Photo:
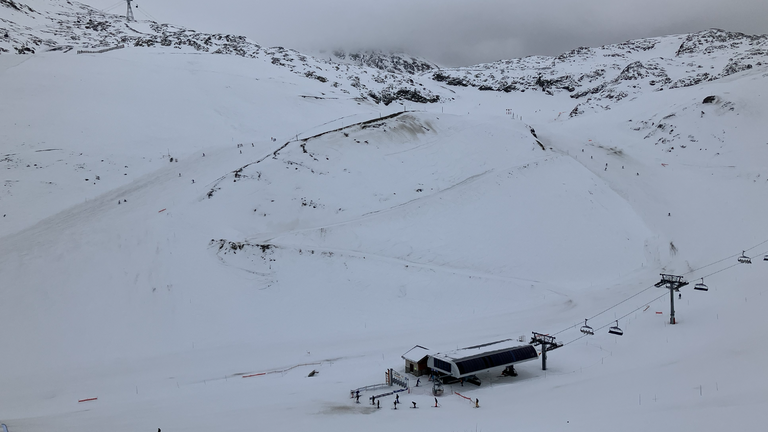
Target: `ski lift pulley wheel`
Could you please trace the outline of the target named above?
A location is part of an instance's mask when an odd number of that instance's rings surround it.
[[[623,330],[618,327],[618,321],[616,321],[616,325],[609,328],[609,333],[612,334],[622,336],[623,334]]]
[[[589,326],[587,324],[588,319],[585,319],[585,323],[580,329],[581,332],[588,335],[594,335],[594,330]]]
[[[703,277],[701,281],[701,282],[696,284],[694,287],[695,290],[706,291],[708,291],[708,288],[706,284],[705,285],[703,281]]]

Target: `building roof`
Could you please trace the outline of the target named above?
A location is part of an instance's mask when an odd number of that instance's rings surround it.
[[[423,360],[432,353],[428,348],[418,345],[417,345],[402,355],[401,358],[410,361],[414,363],[418,363]]]
[[[441,358],[446,360],[457,361],[499,350],[515,347],[520,345],[520,342],[513,339],[505,339],[497,341],[472,346],[460,348],[453,350],[434,354],[433,356],[437,358]]]
[[[492,368],[509,365],[538,358],[538,353],[533,345],[520,345],[518,341],[511,339],[507,339],[498,341],[454,350],[449,352],[432,354],[435,366],[451,374],[451,363],[456,365],[457,371],[453,372],[453,376],[464,376]]]

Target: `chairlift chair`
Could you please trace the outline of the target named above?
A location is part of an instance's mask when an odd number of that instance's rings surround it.
[[[768,255],[767,253],[764,257],[764,261],[768,261]]]
[[[618,321],[616,321],[616,325],[609,328],[609,333],[612,334],[620,336],[624,335],[623,334],[623,330],[618,327]]]
[[[594,331],[593,328],[587,325],[587,319],[585,319],[585,323],[580,329],[581,332],[588,335],[594,335]]]
[[[751,258],[745,255],[745,251],[744,250],[742,254],[738,259],[738,261],[739,263],[750,264],[752,263]]]
[[[708,289],[707,285],[703,283],[703,278],[702,278],[700,283],[697,283],[694,287],[695,290],[708,291]]]

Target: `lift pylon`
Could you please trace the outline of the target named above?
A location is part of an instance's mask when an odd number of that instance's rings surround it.
[[[533,332],[532,331],[533,336],[531,339],[530,344],[535,346],[540,344],[542,347],[541,358],[542,356],[542,370],[546,370],[546,364],[547,352],[558,348],[563,346],[563,342],[556,342],[554,336]]]
[[[134,15],[132,9],[131,2],[134,0],[126,0],[127,5],[126,20],[129,22],[135,21]]]
[[[674,292],[679,291],[680,288],[688,284],[689,283],[683,280],[683,276],[679,276],[666,274],[661,274],[661,280],[654,285],[657,287],[664,287],[670,290],[670,300],[671,304],[670,315],[670,324],[675,324],[676,322],[675,318],[674,301]]]

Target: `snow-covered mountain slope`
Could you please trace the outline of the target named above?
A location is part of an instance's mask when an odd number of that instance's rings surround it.
[[[555,57],[534,56],[466,67],[441,69],[431,62],[401,53],[386,53],[374,51],[348,53],[340,50],[313,56],[280,47],[264,48],[242,36],[202,33],[179,26],[146,21],[127,23],[122,16],[105,13],[80,3],[63,0],[48,0],[24,3],[8,0],[2,4],[8,17],[0,28],[0,53],[30,54],[40,50],[68,52],[76,48],[96,50],[125,46],[142,47],[170,47],[187,52],[229,54],[266,61],[309,79],[317,80],[327,85],[327,91],[348,95],[388,105],[396,100],[431,104],[452,98],[451,87],[473,87],[483,91],[515,92],[540,91],[550,95],[566,91],[575,101],[569,115],[578,115],[586,109],[608,109],[623,99],[647,92],[686,87],[717,80],[735,73],[768,64],[768,36],[754,36],[714,29],[686,35],[676,35],[636,40],[595,48],[581,47]]]
[[[57,51],[73,54],[75,50],[97,51],[127,46],[159,49],[170,48],[184,52],[227,54],[259,60],[280,67],[305,78],[323,83],[326,92],[372,100],[389,105],[392,101],[438,102],[441,96],[432,92],[421,83],[413,80],[410,73],[429,69],[429,63],[404,55],[386,57],[379,54],[349,54],[349,61],[341,62],[326,61],[281,47],[264,48],[242,36],[204,33],[169,24],[160,24],[152,21],[126,22],[124,17],[102,12],[83,4],[66,0],[43,0],[24,3],[9,0],[1,4],[4,15],[0,29],[0,53],[32,54],[37,52]],[[337,59],[348,56],[338,52]]]
[[[63,38],[35,46],[35,54],[0,53],[0,94],[11,103],[0,104],[0,168],[4,174],[0,198],[0,350],[0,419],[11,431],[84,430],[390,430],[394,429],[495,430],[542,427],[548,430],[610,430],[761,428],[768,375],[760,373],[764,347],[768,240],[767,113],[768,69],[764,63],[713,80],[657,91],[645,83],[605,111],[598,92],[571,117],[575,101],[567,90],[485,91],[433,81],[434,70],[414,74],[357,64],[336,64],[282,49],[293,61],[272,61],[274,53],[248,41],[212,37],[208,53],[186,44],[127,47],[98,54],[75,54],[76,50],[163,37],[154,23],[130,23],[150,36],[132,36],[116,17],[93,11],[94,22],[108,22],[109,29],[67,29],[87,8],[74,2],[0,2],[3,29],[14,34],[85,35],[69,51],[40,49],[65,45]],[[517,366],[518,378],[499,377],[499,370],[479,375],[483,385],[448,385],[437,410],[426,379],[400,396],[406,407],[413,400],[422,408],[392,410],[392,396],[382,398],[380,411],[349,398],[350,389],[382,382],[387,367],[404,373],[401,355],[416,344],[440,351],[529,334],[533,331],[551,334],[567,345],[550,353],[546,372],[537,361]],[[379,89],[390,88],[390,76],[441,97],[440,103],[383,104],[347,83],[346,72]],[[625,64],[674,56],[690,36],[656,37],[653,49],[642,51],[643,40],[625,44]],[[669,292],[653,286],[661,273],[682,274],[690,283],[675,302],[678,324],[669,326]],[[680,53],[706,68],[748,51],[746,38],[740,46]],[[570,61],[571,70],[599,71],[608,47]],[[598,332],[587,339],[578,330],[585,317]],[[253,50],[212,54],[226,43]],[[707,293],[690,289],[701,277],[709,286]],[[617,319],[625,336],[606,334]],[[178,40],[195,40],[197,33],[183,30]],[[743,251],[754,260],[751,265],[736,262]],[[616,66],[604,79],[613,80],[625,66]],[[455,393],[480,400],[480,410]],[[327,82],[306,75],[313,67]],[[333,88],[330,70],[342,77]],[[363,391],[361,402],[380,391]],[[705,32],[689,38],[706,42]]]
[[[753,36],[715,29],[692,34],[643,39],[595,48],[581,47],[556,57],[535,56],[468,67],[443,70],[435,73],[432,78],[453,86],[472,86],[481,89],[507,92],[520,91],[567,92],[580,103],[605,108],[625,98],[644,93],[691,86],[721,78],[768,63],[768,36]],[[572,116],[579,113],[579,108],[572,110]]]

